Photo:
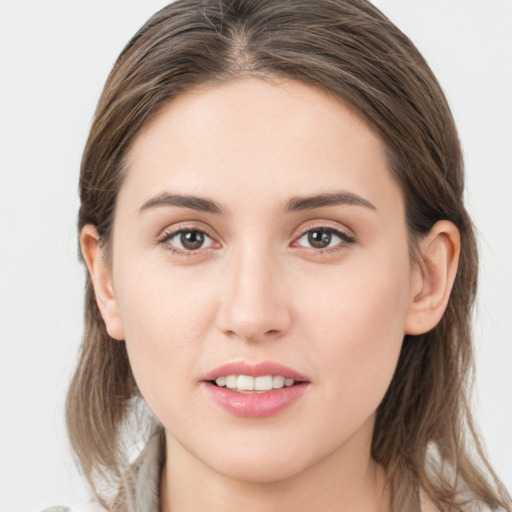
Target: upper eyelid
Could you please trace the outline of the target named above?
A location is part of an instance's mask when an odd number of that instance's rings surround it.
[[[356,240],[356,235],[353,230],[346,226],[340,225],[340,223],[335,221],[317,220],[319,221],[309,221],[296,230],[294,236],[295,241],[306,233],[310,231],[317,230],[328,230],[336,233],[337,232],[343,235],[352,239]]]
[[[205,235],[209,238],[213,240],[215,239],[207,232],[199,229],[190,229],[184,228],[176,230],[175,230],[168,232],[163,232],[162,235],[162,239],[168,239],[173,238],[181,233],[188,232],[197,232],[201,233]]]
[[[181,232],[188,231],[196,231],[201,232],[213,239],[217,240],[220,238],[217,234],[212,228],[204,227],[204,223],[186,222],[171,225],[161,230],[157,237],[158,240],[169,238]]]
[[[306,229],[300,231],[298,235],[296,235],[296,238],[300,237],[307,233],[311,231],[328,231],[330,232],[343,234],[349,236],[351,236],[348,230],[331,226],[325,225],[319,225],[317,226],[309,227]]]
[[[350,234],[343,230],[330,227],[318,227],[316,228],[310,228],[304,231],[299,235],[295,238],[295,240],[299,239],[306,235],[308,233],[314,231],[322,231],[331,233],[342,237],[353,238]]]
[[[332,228],[328,229],[324,229],[326,231],[330,231],[337,236],[341,240],[337,244],[331,247],[320,248],[306,247],[298,245],[298,241],[302,238],[309,232],[316,229],[312,228],[307,230],[293,240],[292,244],[297,244],[296,247],[307,250],[312,250],[316,252],[328,252],[334,250],[337,246],[346,247],[353,244],[357,241],[355,237],[341,230]],[[319,232],[323,228],[316,228]]]

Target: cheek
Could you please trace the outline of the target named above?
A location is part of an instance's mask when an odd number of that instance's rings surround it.
[[[124,330],[128,355],[134,376],[141,392],[151,409],[155,411],[162,407],[157,402],[162,399],[170,406],[176,403],[176,397],[170,399],[174,389],[180,388],[186,392],[188,388],[184,384],[194,377],[194,364],[198,360],[204,341],[209,335],[215,310],[210,289],[204,286],[198,289],[196,280],[185,272],[172,272],[165,265],[131,265],[123,269],[124,262],[119,263],[116,284],[116,295]],[[178,397],[186,400],[187,396]]]
[[[207,325],[214,313],[211,297],[213,280],[208,281],[199,277],[193,266],[189,267],[174,268],[164,257],[158,255],[154,257],[136,258],[137,264],[127,259],[120,260],[114,278],[116,296],[127,338],[139,338],[142,333],[154,343],[168,346],[169,337],[178,342],[176,346],[190,345],[190,341]]]
[[[387,263],[381,259],[380,265],[374,264],[373,271],[367,271],[370,267],[364,266],[365,271],[358,272],[353,266],[349,271],[341,273],[325,287],[309,297],[308,321],[302,324],[309,340],[305,342],[316,347],[316,354],[321,372],[318,377],[324,386],[325,392],[335,397],[335,401],[344,406],[338,409],[339,414],[346,415],[347,409],[356,422],[363,420],[378,407],[393,377],[403,340],[405,319],[408,305],[409,285],[407,274],[402,271],[408,264],[408,260]]]

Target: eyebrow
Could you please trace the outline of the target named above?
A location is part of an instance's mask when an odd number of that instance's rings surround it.
[[[309,196],[293,197],[287,203],[284,210],[286,213],[298,211],[312,210],[317,208],[341,205],[351,205],[362,206],[372,210],[376,210],[375,206],[367,200],[353,193],[347,192],[335,192]],[[139,209],[139,213],[155,208],[164,207],[162,206],[187,208],[208,213],[219,214],[225,213],[223,208],[212,200],[197,196],[175,194],[164,192],[145,202]]]
[[[293,197],[286,205],[285,212],[302,211],[325,207],[341,205],[353,205],[362,206],[373,210],[377,209],[371,202],[353,193],[347,192],[336,192],[332,193],[328,193],[303,197]]]
[[[150,209],[166,206],[187,208],[208,213],[219,214],[223,213],[223,209],[216,203],[208,199],[196,196],[166,193],[162,193],[144,203],[139,209],[139,214]]]

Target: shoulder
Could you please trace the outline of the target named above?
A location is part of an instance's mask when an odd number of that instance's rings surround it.
[[[420,492],[420,512],[443,512],[438,508],[437,508],[427,495],[422,489]],[[468,500],[468,501],[464,506],[464,512],[492,512],[491,508],[481,502],[473,501]]]
[[[125,473],[116,500],[120,500],[122,511],[126,503],[136,504],[129,509],[146,512],[157,512],[158,506],[159,482],[165,459],[165,437],[163,429],[158,428],[150,437],[142,451]],[[43,510],[40,512],[109,512],[97,502],[92,502],[83,507],[61,506],[54,506]],[[115,505],[115,510],[118,510],[119,505]]]
[[[43,510],[42,512],[108,512],[103,508],[99,504],[93,503],[94,504],[89,504],[85,506],[79,507],[55,506],[50,507]]]
[[[421,490],[420,493],[420,511],[423,512],[440,512],[440,511],[429,498],[423,490]]]

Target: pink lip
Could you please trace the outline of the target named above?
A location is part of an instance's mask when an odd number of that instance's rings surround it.
[[[245,418],[264,418],[275,415],[290,405],[303,395],[310,383],[303,382],[292,386],[261,393],[242,393],[234,391],[224,387],[219,387],[209,382],[203,382],[206,390],[214,401],[225,410],[237,416]]]
[[[206,381],[211,381],[220,376],[237,375],[244,375],[256,377],[261,376],[271,375],[273,376],[278,375],[298,381],[303,382],[309,382],[308,378],[292,369],[276,362],[266,361],[252,365],[243,361],[236,362],[231,362],[216,368],[203,376],[201,380]]]
[[[309,385],[309,380],[303,375],[290,368],[275,362],[267,361],[253,365],[243,362],[234,362],[223,365],[206,374],[201,382],[211,398],[223,409],[237,416],[245,418],[265,418],[276,414],[288,407],[304,394]],[[255,377],[269,375],[278,375],[295,380],[297,383],[292,386],[265,392],[242,393],[223,387],[218,387],[211,382],[218,377],[228,375],[245,375]]]

